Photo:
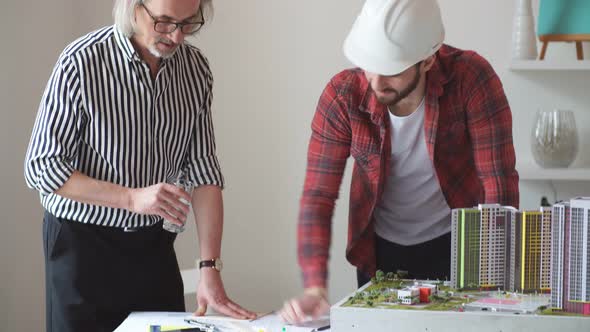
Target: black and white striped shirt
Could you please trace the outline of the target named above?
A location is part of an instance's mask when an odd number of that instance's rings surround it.
[[[158,221],[158,216],[136,214],[126,210],[85,204],[54,194],[68,179],[75,169],[93,178],[133,188],[138,188],[172,180],[181,169],[185,170],[194,184],[223,186],[223,179],[216,155],[211,113],[212,87],[213,79],[206,59],[197,48],[183,44],[170,59],[163,60],[155,81],[151,79],[149,66],[140,59],[129,39],[112,26],[103,28],[78,39],[66,48],[57,62],[42,98],[25,161],[25,177],[28,186],[39,191],[42,205],[55,216],[85,223],[119,227],[138,227],[151,225]]]

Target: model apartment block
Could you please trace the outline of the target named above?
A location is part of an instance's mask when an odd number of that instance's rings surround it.
[[[533,211],[520,211],[514,208],[493,204],[481,204],[474,208],[452,209],[451,277],[451,286],[458,289],[470,289],[501,290],[524,293],[551,293],[551,308],[590,316],[590,197],[572,199],[568,202],[556,204],[552,207],[543,207]]]

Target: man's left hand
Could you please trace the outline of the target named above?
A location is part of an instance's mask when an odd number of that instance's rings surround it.
[[[221,278],[220,272],[211,268],[203,268],[201,271],[201,278],[199,281],[197,292],[197,300],[198,308],[194,314],[197,316],[202,316],[206,313],[208,305],[220,313],[234,318],[243,319],[251,319],[256,318],[256,314],[243,308],[227,297]]]

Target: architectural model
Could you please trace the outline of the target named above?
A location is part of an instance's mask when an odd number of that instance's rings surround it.
[[[575,198],[569,202],[559,203],[551,207],[543,207],[535,211],[519,211],[511,207],[503,207],[497,204],[481,205],[472,209],[454,209],[452,215],[451,287],[462,290],[483,289],[525,293],[551,293],[550,309],[555,312],[565,312],[590,315],[590,229],[589,224],[590,198]]]
[[[569,201],[531,211],[520,211],[514,208],[492,204],[482,204],[473,208],[453,209],[452,214],[452,233],[450,281],[432,280],[409,280],[397,274],[378,272],[371,282],[333,306],[331,310],[332,330],[338,332],[375,330],[387,325],[396,330],[413,331],[519,331],[523,330],[548,331],[561,330],[590,331],[590,198],[576,198]]]

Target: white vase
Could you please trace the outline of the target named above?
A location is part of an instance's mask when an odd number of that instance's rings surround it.
[[[522,60],[532,60],[537,58],[537,48],[533,13],[531,0],[516,0],[516,7],[513,24],[512,45],[512,58]]]

